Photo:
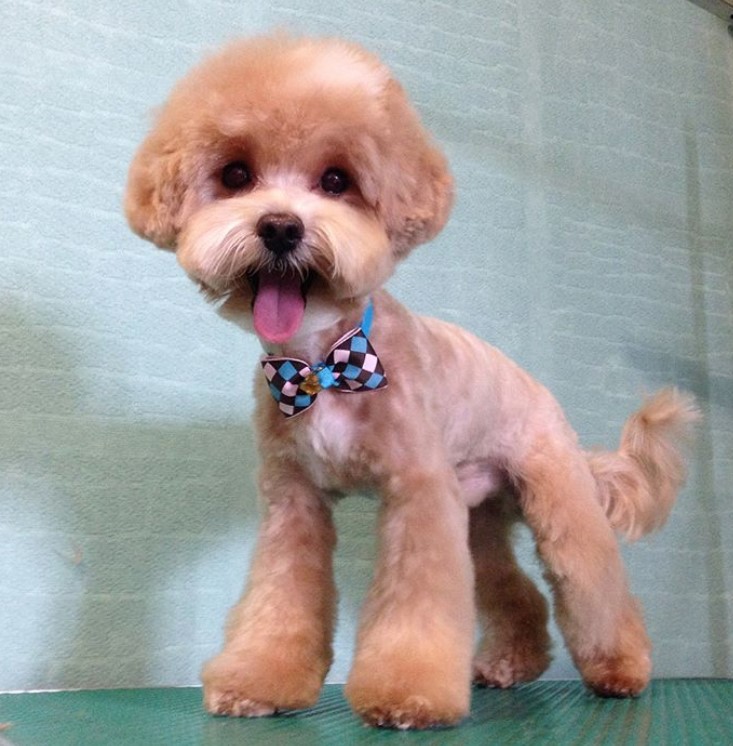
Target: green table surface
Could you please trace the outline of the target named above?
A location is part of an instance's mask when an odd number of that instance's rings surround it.
[[[124,689],[0,694],[0,746],[228,746],[259,743],[273,746],[368,744],[452,744],[489,746],[495,744],[639,744],[682,745],[733,744],[733,680],[656,680],[640,698],[633,700],[602,700],[589,695],[579,682],[543,681],[506,691],[475,689],[470,716],[457,728],[417,732],[405,732],[366,728],[349,710],[339,685],[326,686],[318,704],[310,710],[261,719],[235,719],[208,716],[201,708],[201,691],[197,688]]]

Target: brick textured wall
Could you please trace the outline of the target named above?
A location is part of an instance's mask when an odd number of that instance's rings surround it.
[[[201,53],[229,37],[277,27],[353,37],[382,55],[402,79],[451,159],[459,188],[454,217],[441,236],[409,258],[390,286],[413,309],[461,323],[506,350],[555,392],[586,444],[614,445],[623,419],[644,392],[671,381],[698,393],[708,416],[696,449],[691,477],[666,532],[626,551],[634,588],[647,609],[658,675],[733,675],[733,45],[722,23],[685,0],[609,1],[443,0],[334,0],[95,3],[88,0],[0,0],[3,39],[0,55],[0,689],[193,684],[202,661],[218,648],[225,611],[241,588],[257,525],[249,387],[258,344],[216,318],[167,255],[129,234],[119,208],[128,162],[149,121],[148,112]],[[336,563],[343,591],[333,681],[345,678],[359,603],[372,571],[374,503],[349,497],[336,512],[342,534]],[[560,641],[550,676],[575,675]],[[528,536],[519,535],[522,557],[538,576]]]

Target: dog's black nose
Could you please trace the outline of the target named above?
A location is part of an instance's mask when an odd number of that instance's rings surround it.
[[[271,213],[261,217],[256,226],[256,233],[269,251],[278,256],[282,256],[296,249],[304,236],[304,227],[302,221],[295,215],[287,213]]]

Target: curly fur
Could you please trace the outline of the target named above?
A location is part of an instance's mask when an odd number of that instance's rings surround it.
[[[669,387],[657,393],[629,418],[622,433],[619,450],[615,452],[598,452],[589,454],[589,463],[598,486],[598,497],[612,526],[631,540],[635,540],[661,527],[666,521],[672,508],[678,491],[684,482],[686,474],[683,448],[691,433],[691,428],[701,417],[692,397]]]
[[[588,686],[603,696],[630,696],[642,690],[650,678],[650,647],[638,605],[629,592],[614,529],[634,539],[664,523],[684,476],[682,447],[698,414],[691,398],[672,389],[658,393],[628,420],[616,453],[585,453],[552,395],[499,351],[456,326],[413,315],[381,288],[404,255],[442,229],[453,201],[453,182],[446,162],[391,74],[374,56],[349,42],[275,36],[233,43],[204,62],[178,84],[131,164],[126,200],[127,219],[138,234],[176,253],[179,263],[227,318],[251,330],[264,278],[276,288],[270,315],[254,326],[268,351],[314,361],[359,320],[370,296],[376,313],[371,339],[388,373],[387,389],[348,397],[325,391],[305,414],[287,421],[279,412],[261,375],[256,380],[256,425],[261,456],[260,493],[265,510],[247,590],[230,615],[224,648],[203,670],[205,706],[215,714],[258,716],[314,704],[330,663],[336,599],[332,563],[334,535],[330,508],[335,497],[353,489],[374,489],[380,496],[380,545],[373,582],[362,612],[353,667],[345,691],[352,708],[369,724],[401,728],[455,724],[468,713],[471,681],[501,688],[539,676],[550,662],[546,602],[514,560],[510,528],[520,519],[531,527],[553,591],[555,615],[574,660]],[[259,226],[275,216],[297,222],[300,233],[286,249],[269,244]],[[335,168],[349,177],[338,194],[324,187],[324,174]],[[223,176],[229,163],[243,164],[247,178],[234,187]],[[475,656],[471,645],[477,616],[485,634]]]

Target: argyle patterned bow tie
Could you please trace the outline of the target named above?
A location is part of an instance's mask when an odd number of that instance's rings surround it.
[[[320,392],[326,389],[333,388],[342,393],[353,393],[377,390],[387,386],[387,379],[382,365],[367,336],[371,320],[371,305],[360,326],[352,330],[338,340],[330,350],[324,362],[311,365],[300,359],[272,356],[264,356],[261,361],[270,391],[280,410],[287,417],[293,417],[303,412],[311,406]]]

